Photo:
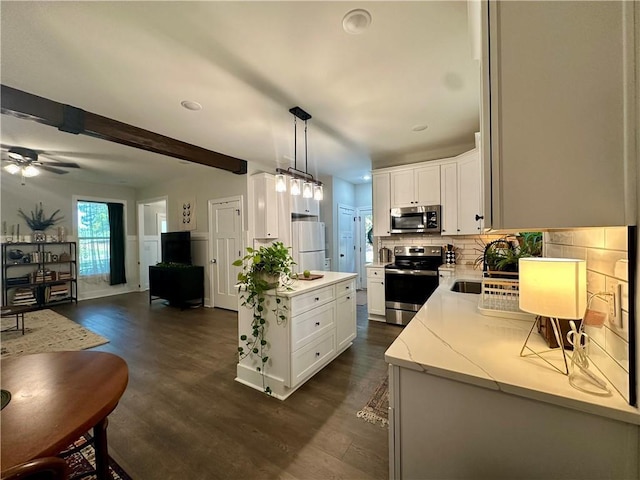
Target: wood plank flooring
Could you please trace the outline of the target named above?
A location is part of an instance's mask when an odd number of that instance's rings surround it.
[[[257,479],[262,478],[302,479],[373,479],[388,478],[388,429],[359,420],[355,414],[366,402],[388,370],[383,353],[400,332],[400,327],[367,321],[366,306],[358,306],[358,336],[353,345],[284,402],[235,382],[237,335],[237,313],[220,309],[197,308],[182,311],[158,301],[149,306],[147,293],[132,293],[56,307],[56,311],[109,339],[111,343],[95,348],[117,354],[127,361],[130,375],[128,387],[118,406],[109,418],[108,436],[110,453],[135,480]]]

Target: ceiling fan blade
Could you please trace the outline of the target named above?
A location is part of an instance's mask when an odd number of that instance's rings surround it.
[[[39,166],[61,167],[66,168],[81,168],[79,165],[73,162],[50,162],[46,163],[39,161],[33,163]]]
[[[45,171],[46,171],[58,174],[66,174],[69,173],[65,170],[64,170],[46,165],[40,163],[37,167]]]

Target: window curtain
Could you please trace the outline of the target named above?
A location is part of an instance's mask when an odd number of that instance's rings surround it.
[[[125,267],[125,233],[123,204],[117,203],[107,203],[109,219],[110,237],[110,285],[126,284]]]

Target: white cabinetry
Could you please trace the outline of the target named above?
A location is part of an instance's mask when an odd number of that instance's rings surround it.
[[[373,320],[384,321],[385,313],[385,291],[384,282],[385,272],[383,267],[367,267],[367,305],[369,317],[369,320]]]
[[[271,388],[274,396],[284,400],[307,380],[334,359],[351,344],[356,335],[355,284],[355,275],[335,272],[326,272],[325,278],[308,282],[298,280],[292,292],[279,292],[279,297],[285,309],[280,311],[286,315],[285,321],[279,321],[273,311],[276,304],[276,298],[272,291],[266,295],[265,307],[267,324],[266,336],[268,343],[266,349],[269,359],[265,369],[264,386],[262,376],[256,369],[258,360],[250,356],[243,359],[237,364],[237,381],[261,391],[267,386]],[[245,307],[240,306],[238,312],[238,329],[240,334],[250,331],[253,312]]]
[[[336,339],[338,353],[348,347],[356,336],[356,324],[353,320],[356,316],[356,292],[354,280],[347,280],[336,285],[336,294],[337,298],[336,303]]]
[[[275,189],[275,177],[267,173],[259,173],[251,177],[253,197],[253,227],[254,237],[260,239],[272,239],[278,237],[278,222],[279,218],[278,211],[278,200],[277,193]]]
[[[319,201],[312,198],[305,198],[301,195],[293,196],[294,195],[289,195],[291,199],[291,213],[294,214],[310,216],[319,216]]]
[[[398,170],[390,172],[391,190],[391,208],[427,205],[438,205],[440,202],[440,165],[434,165],[415,168]]]
[[[482,212],[481,183],[481,175],[480,162],[478,150],[474,149],[458,156],[454,161],[441,165],[441,194],[442,216],[442,235],[454,235],[477,234],[481,233],[483,216]]]
[[[374,173],[372,177],[373,216],[373,236],[380,237],[388,236],[391,234],[390,219],[390,173]]]
[[[637,46],[638,29],[634,29],[634,12],[637,17],[638,2],[482,2],[483,57],[482,62],[483,155],[488,157],[491,168],[491,224],[485,225],[495,228],[575,227],[635,224],[635,173],[638,134],[637,103],[638,88],[634,76],[637,71],[633,53]]]

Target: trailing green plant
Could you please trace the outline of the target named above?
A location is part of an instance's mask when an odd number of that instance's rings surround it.
[[[56,216],[60,211],[60,209],[56,210],[50,217],[46,217],[43,209],[42,202],[41,202],[35,206],[35,210],[30,212],[28,216],[22,209],[18,208],[18,215],[23,218],[32,231],[43,231],[64,219],[63,215],[56,218]]]
[[[240,341],[245,345],[238,347],[238,361],[253,355],[258,361],[257,371],[261,374],[262,378],[264,391],[268,394],[272,393],[271,388],[266,384],[265,372],[269,358],[266,352],[269,344],[266,334],[267,326],[266,314],[270,311],[274,313],[278,325],[282,324],[286,319],[287,306],[278,295],[278,286],[290,290],[294,274],[292,268],[295,264],[288,248],[281,242],[275,242],[269,246],[262,246],[257,249],[247,247],[245,256],[233,262],[233,266],[242,267],[242,271],[238,275],[240,290],[241,306],[251,309],[253,314],[249,333],[240,333]],[[265,307],[266,292],[274,289],[275,307],[269,310]]]
[[[518,241],[522,257],[527,256],[532,256],[536,257],[542,255],[542,251],[543,241],[542,232],[519,232],[515,239]]]

